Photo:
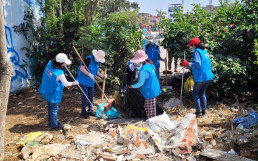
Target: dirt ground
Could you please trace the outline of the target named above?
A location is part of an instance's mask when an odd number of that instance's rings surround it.
[[[48,126],[47,113],[47,104],[46,102],[37,91],[37,87],[22,90],[18,93],[11,95],[9,101],[6,121],[5,136],[5,160],[19,160],[19,153],[21,149],[19,147],[19,142],[22,137],[29,133],[38,131],[52,133],[56,135],[60,134],[60,131],[51,132]],[[99,120],[95,117],[90,117],[90,119],[85,119],[80,117],[81,105],[81,95],[77,87],[71,87],[64,90],[63,99],[59,105],[59,109],[58,118],[61,125],[67,123],[73,126],[71,133],[76,135],[77,134],[86,134],[89,132],[85,125],[90,125],[95,124]],[[237,117],[237,113],[233,112],[219,104],[210,100],[208,103],[210,109],[207,113],[207,119],[203,118],[197,121],[201,124],[207,123],[226,122],[230,122],[233,118]],[[184,93],[183,102],[185,107],[182,113],[182,115],[190,112],[194,112],[194,106],[191,94]],[[176,97],[179,98],[180,90],[178,89],[171,95],[167,96],[163,95],[157,99],[161,106],[169,99],[172,97]],[[97,88],[95,90],[94,105],[96,106],[94,110],[95,112],[97,105],[101,103],[100,94]],[[60,140],[56,139],[52,142],[59,143],[65,143],[67,140]],[[199,127],[199,131],[205,131],[209,130],[208,127]],[[216,149],[225,150],[230,150],[230,146],[226,146]],[[230,129],[232,127],[227,124],[221,126],[226,129]],[[113,91],[109,91],[108,97],[115,93]],[[126,117],[126,115],[122,113],[122,117]],[[219,115],[223,115],[223,117],[218,117]]]

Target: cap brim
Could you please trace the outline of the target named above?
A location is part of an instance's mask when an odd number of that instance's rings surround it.
[[[192,44],[188,44],[187,47],[190,47],[191,45]]]
[[[72,64],[71,63],[71,60],[68,59],[64,62],[68,65]]]
[[[96,56],[97,50],[93,50],[92,52],[94,57],[98,62],[103,63],[105,62],[105,58],[101,59],[99,59],[97,55]]]
[[[99,62],[104,63],[105,61],[105,59],[100,59],[102,60],[98,60]]]
[[[144,61],[148,59],[148,58],[147,54],[144,58],[139,58],[141,59],[137,58],[139,59],[132,58],[130,61],[133,63],[139,63]]]

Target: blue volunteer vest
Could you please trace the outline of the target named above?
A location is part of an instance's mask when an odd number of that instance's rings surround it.
[[[205,82],[203,81],[213,80],[214,78],[214,74],[212,72],[211,63],[208,52],[204,50],[197,48],[196,51],[200,53],[201,59],[201,68],[192,68],[193,76],[194,78],[194,82]]]
[[[60,69],[53,68],[52,63],[53,62],[49,61],[44,71],[42,79],[42,83],[39,89],[39,93],[43,96],[44,100],[45,98],[48,102],[53,103],[60,103],[62,99],[63,90],[64,86],[61,81],[57,81],[57,77],[65,72]]]
[[[81,62],[80,66],[79,66],[77,71],[78,75],[76,79],[78,80],[79,84],[86,85],[84,86],[90,87],[94,87],[95,82],[88,76],[80,71],[80,68],[82,64]],[[91,59],[91,63],[90,64],[88,67],[88,68],[92,75],[93,73],[94,77],[95,78],[96,78],[99,67],[99,62],[96,62],[94,56],[92,55],[90,55],[85,58],[89,58]]]
[[[160,85],[155,72],[155,68],[154,65],[148,64],[144,64],[146,65],[143,65],[141,69],[140,70],[140,71],[143,70],[147,71],[149,73],[149,77],[145,82],[141,88],[141,92],[142,96],[146,99],[149,99],[157,97],[161,92],[160,87]]]
[[[152,62],[153,60],[153,63],[156,69],[160,68],[159,58],[158,47],[159,46],[155,45],[153,47],[149,44],[147,46],[146,44],[146,49],[147,49],[146,53],[147,53],[148,57]]]

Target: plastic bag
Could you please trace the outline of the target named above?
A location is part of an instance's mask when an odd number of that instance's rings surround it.
[[[171,132],[176,127],[174,123],[170,121],[170,119],[166,113],[164,112],[163,114],[152,118],[149,118],[146,122],[147,129],[148,128],[152,130],[157,133],[161,132],[162,131],[167,132]]]
[[[103,102],[100,106],[99,104],[99,108],[98,106],[95,116],[95,117],[102,118],[104,117],[104,105],[107,103]]]
[[[253,111],[251,111],[247,117],[240,117],[236,119],[233,119],[233,123],[236,123],[237,125],[241,125],[245,128],[249,128],[248,129],[258,124],[258,113],[256,113]]]
[[[186,81],[184,84],[184,90],[187,92],[192,92],[193,90],[194,83],[193,76],[190,76]]]
[[[166,146],[173,146],[173,148],[177,148],[181,149],[183,148],[184,150],[179,153],[183,154],[186,153],[190,153],[192,150],[192,146],[198,142],[198,129],[196,117],[195,115],[190,113],[191,114],[187,114],[177,125],[175,129],[172,133],[171,136],[167,139]]]
[[[181,101],[180,100],[175,98],[171,98],[170,100],[169,98],[169,101],[165,103],[163,107],[165,110],[169,110],[180,105]]]
[[[118,111],[113,107],[109,110],[105,113],[105,114],[108,119],[112,119],[117,118],[120,114],[120,112],[116,112]]]
[[[124,138],[122,139],[129,139],[129,140],[133,138],[134,138],[134,136],[138,131],[140,134],[140,136],[147,131],[147,129],[139,127],[133,126],[134,125],[129,125],[124,129],[124,133],[122,137]]]
[[[92,144],[84,140],[80,139],[79,139],[75,141],[75,145],[85,146],[90,145]]]
[[[20,145],[23,146],[24,146],[39,136],[43,134],[42,132],[34,132],[30,133],[25,136],[21,139]]]

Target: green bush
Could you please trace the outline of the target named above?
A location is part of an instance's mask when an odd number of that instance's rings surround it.
[[[87,55],[91,54],[92,49],[103,49],[106,53],[106,62],[102,66],[108,69],[108,77],[107,84],[110,85],[120,84],[120,80],[123,78],[126,71],[127,64],[130,58],[132,58],[135,52],[139,45],[141,38],[141,34],[140,30],[136,27],[137,17],[137,11],[124,11],[120,12],[111,13],[101,24],[94,24],[86,28],[82,28],[80,40],[78,45],[86,47]]]
[[[187,50],[187,59],[190,60],[192,54],[186,47],[192,37],[199,37],[206,45],[206,50],[210,53],[211,57],[213,71],[215,75],[215,78],[210,87],[210,91],[217,96],[233,96],[244,97],[251,94],[257,95],[257,88],[253,88],[258,86],[257,54],[257,46],[255,47],[258,32],[257,19],[258,1],[254,0],[243,0],[241,3],[237,2],[231,4],[227,1],[221,2],[221,6],[217,8],[215,13],[208,13],[197,5],[195,5],[192,13],[185,14],[180,12],[174,14],[175,20],[172,24],[169,20],[164,20],[160,25],[163,31],[164,40],[162,44],[165,48],[170,48],[177,56],[182,57],[184,51]],[[168,46],[172,43],[171,47]]]

